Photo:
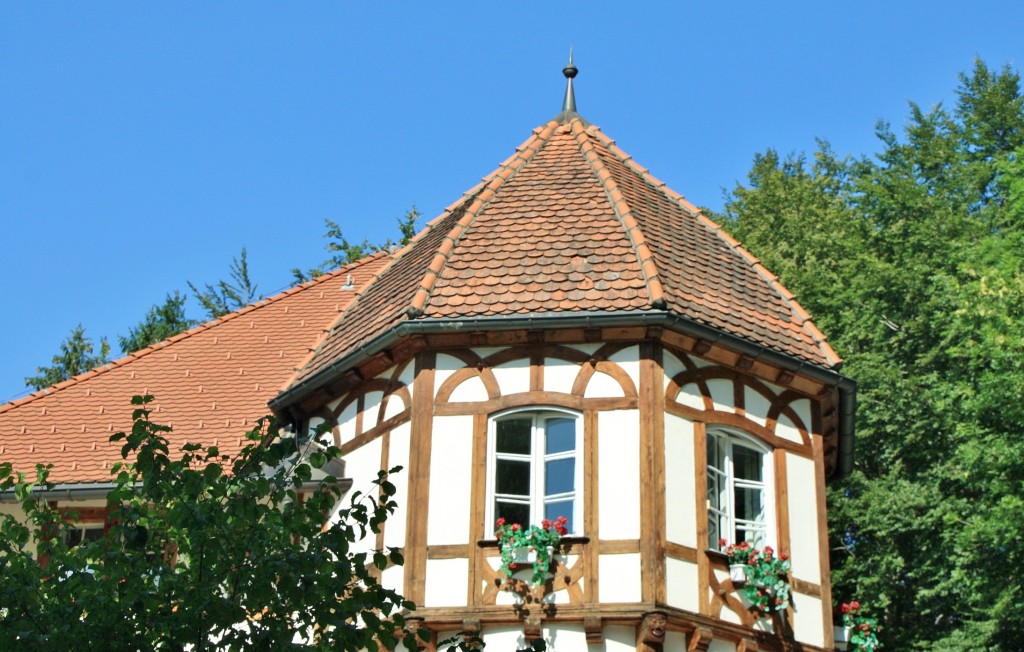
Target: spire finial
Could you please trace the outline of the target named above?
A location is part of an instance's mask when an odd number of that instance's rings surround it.
[[[562,109],[563,113],[576,113],[576,106],[573,85],[573,79],[578,75],[578,70],[573,63],[573,56],[572,47],[570,47],[569,60],[567,65],[562,71],[567,80],[567,85]]]

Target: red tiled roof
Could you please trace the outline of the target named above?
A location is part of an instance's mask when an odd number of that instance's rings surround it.
[[[47,389],[0,406],[0,461],[11,462],[17,470],[31,471],[36,463],[54,463],[50,479],[58,483],[110,481],[110,465],[120,460],[120,446],[107,442],[112,433],[131,428],[131,397],[136,394],[153,394],[152,421],[172,426],[172,452],[187,440],[218,446],[225,455],[239,451],[244,433],[253,427],[255,419],[269,413],[267,402],[285,387],[328,326],[390,258],[385,254],[377,254],[220,318]]]
[[[598,129],[571,113],[543,125],[483,182],[446,210],[407,246],[338,320],[296,379],[316,385],[316,376],[379,335],[408,319],[453,319],[534,313],[611,312],[661,309],[828,369],[841,361],[795,299],[758,261],[696,208],[633,161]]]

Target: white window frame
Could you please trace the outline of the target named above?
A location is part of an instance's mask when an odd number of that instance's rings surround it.
[[[569,457],[574,457],[574,490],[571,494],[573,505],[572,521],[573,528],[568,535],[581,535],[584,530],[583,516],[584,480],[584,467],[582,419],[579,413],[561,408],[543,406],[513,409],[493,415],[489,418],[487,450],[487,490],[485,516],[485,532],[489,537],[494,535],[496,516],[496,463],[499,455],[496,450],[497,436],[497,424],[502,420],[514,417],[533,416],[531,455],[500,454],[507,459],[529,460],[531,464],[530,522],[521,524],[525,526],[540,524],[544,517],[545,499],[570,497],[570,494],[559,494],[549,497],[545,495],[544,478],[544,462]],[[575,451],[546,455],[544,451],[544,437],[543,420],[553,417],[573,419],[575,428]]]
[[[706,460],[707,487],[705,487],[709,537],[708,546],[712,549],[718,549],[718,539],[723,538],[730,543],[739,543],[745,539],[737,536],[737,529],[746,532],[759,532],[760,536],[754,535],[751,545],[760,548],[766,545],[776,546],[776,531],[774,467],[772,449],[750,435],[729,429],[714,427],[706,431],[706,449],[710,452],[713,440],[725,448],[725,468],[719,469],[712,465],[710,458]],[[735,501],[736,489],[762,489],[763,503],[763,524],[738,519]],[[736,477],[733,462],[736,446],[761,455],[761,482]],[[718,481],[719,485],[717,506],[711,487],[713,481]],[[716,519],[719,525],[716,534],[713,524]],[[723,497],[725,504],[721,504]]]

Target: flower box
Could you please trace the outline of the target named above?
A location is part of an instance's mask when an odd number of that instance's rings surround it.
[[[509,569],[515,572],[528,568],[532,568],[535,564],[538,556],[536,548],[513,548],[509,551],[512,557],[512,561],[509,565]],[[546,546],[547,557],[553,565],[555,562],[555,551],[553,546]]]

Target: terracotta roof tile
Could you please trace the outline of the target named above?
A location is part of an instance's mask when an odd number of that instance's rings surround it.
[[[355,288],[363,287],[389,260],[388,255],[378,254],[330,273],[59,384],[0,406],[0,461],[9,461],[20,471],[30,471],[36,463],[53,463],[52,482],[109,482],[111,464],[120,460],[119,447],[108,443],[111,434],[131,427],[131,397],[136,394],[154,394],[153,421],[173,426],[172,449],[187,440],[219,445],[225,454],[240,450],[244,433],[255,425],[253,420],[268,413],[267,402],[285,386],[324,330],[355,297],[358,289],[343,289],[350,274]]]
[[[495,171],[433,222],[379,274],[375,282],[343,313],[296,379],[308,382],[353,351],[407,319],[454,319],[511,314],[593,311],[631,311],[658,308],[828,368],[840,361],[790,293],[750,254],[686,200],[649,174],[596,128],[577,117],[544,124]]]

